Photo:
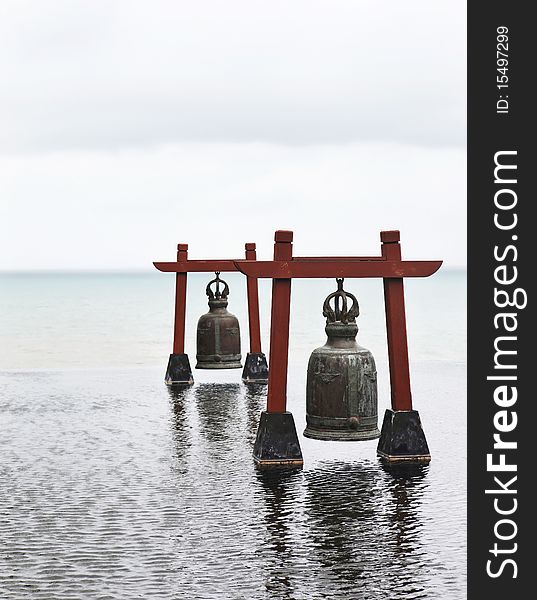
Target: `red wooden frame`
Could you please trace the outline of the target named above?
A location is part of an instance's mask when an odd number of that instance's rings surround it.
[[[161,272],[176,272],[176,289],[175,300],[173,354],[184,354],[185,342],[186,302],[187,276],[188,272],[231,272],[238,271],[235,260],[188,260],[188,244],[177,244],[177,262],[153,262],[154,266]],[[261,353],[261,345],[258,288],[257,279],[246,274],[247,282],[248,317],[249,324],[250,352]],[[256,262],[256,243],[245,243],[245,258],[250,262]]]
[[[291,288],[291,278],[348,278],[383,277],[392,410],[397,411],[407,411],[412,410],[403,279],[407,277],[427,277],[435,273],[442,265],[442,261],[403,261],[401,257],[400,232],[396,230],[382,231],[380,237],[382,243],[380,256],[368,257],[292,257],[293,231],[279,230],[275,232],[274,257],[273,261],[257,261],[255,243],[245,243],[245,260],[188,260],[188,245],[179,243],[176,262],[154,262],[155,267],[162,272],[176,272],[175,324],[174,329],[174,353],[184,353],[187,272],[222,272],[239,271],[247,276],[247,287],[250,345],[250,352],[261,352],[258,289],[257,278],[272,278],[272,297],[267,412],[281,413],[286,411],[286,399]]]
[[[334,278],[339,277],[383,277],[392,409],[396,411],[412,411],[403,281],[403,277],[428,277],[440,268],[442,261],[401,261],[400,232],[396,231],[381,231],[381,257],[292,257],[293,232],[280,230],[275,232],[274,261],[235,261],[236,268],[247,276],[255,278],[264,277],[273,279],[271,321],[267,412],[281,413],[286,411],[286,398],[291,282],[292,277]]]

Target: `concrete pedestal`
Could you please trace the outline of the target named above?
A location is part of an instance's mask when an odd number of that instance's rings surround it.
[[[255,383],[264,384],[268,383],[268,366],[266,357],[264,353],[248,353],[246,357],[245,363],[242,375],[242,380],[246,383]]]
[[[303,464],[303,459],[292,413],[288,412],[280,413],[270,413],[263,411],[260,418],[253,454],[256,466],[261,468],[296,467],[300,468]]]
[[[168,385],[190,385],[194,383],[194,381],[190,365],[188,355],[186,354],[174,354],[170,354],[164,382]]]
[[[418,411],[414,410],[404,411],[394,411],[388,408],[385,413],[378,446],[377,453],[384,461],[391,463],[403,462],[414,463],[430,463],[431,457]]]

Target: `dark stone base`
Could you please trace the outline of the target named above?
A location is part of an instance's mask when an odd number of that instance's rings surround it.
[[[164,382],[168,385],[190,385],[194,383],[194,381],[190,365],[188,355],[186,354],[174,354],[170,354]]]
[[[292,413],[288,412],[282,413],[270,413],[263,411],[260,418],[253,454],[256,466],[260,468],[286,468],[295,467],[299,468],[303,466],[303,460],[298,438]]]
[[[264,353],[248,353],[246,357],[245,363],[242,375],[243,382],[248,383],[253,383],[264,384],[268,383],[268,366],[266,357]]]
[[[428,463],[431,459],[429,449],[421,423],[418,411],[414,410],[408,411],[394,411],[387,408],[384,418],[377,453],[382,459],[390,463],[403,462],[412,463]]]

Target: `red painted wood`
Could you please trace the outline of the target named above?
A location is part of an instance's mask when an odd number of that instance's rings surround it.
[[[182,259],[175,262],[153,262],[154,266],[160,271],[165,272],[230,272],[238,271],[234,260],[190,260]]]
[[[362,256],[358,257],[350,256],[330,256],[326,257],[322,256],[305,257],[293,256],[293,262],[300,262],[298,261],[307,262],[316,262],[332,261],[330,262],[339,261],[351,261],[355,262],[359,260],[360,261],[382,261],[386,259],[381,256]]]
[[[258,279],[247,276],[247,289],[248,311],[249,327],[250,353],[261,353],[260,321],[259,312]],[[248,260],[256,260],[256,247],[255,243],[245,243],[245,258]]]
[[[176,288],[175,303],[174,326],[173,354],[184,354],[185,328],[186,306],[187,272],[176,272]],[[178,244],[177,249],[177,262],[187,261],[188,257],[188,244]]]
[[[386,230],[380,232],[381,241],[384,243],[392,243],[399,242],[400,240],[400,231],[398,230]]]
[[[267,412],[285,412],[287,379],[291,284],[292,277],[330,278],[341,277],[383,277],[392,404],[394,410],[412,410],[403,280],[404,277],[428,277],[440,268],[442,261],[401,261],[400,231],[381,231],[382,257],[292,257],[293,232],[289,231],[276,231],[273,261],[256,261],[255,244],[245,244],[246,260],[188,260],[188,245],[178,244],[177,262],[154,262],[155,267],[163,272],[176,272],[176,289],[174,343],[174,353],[184,353],[186,294],[187,272],[240,271],[247,276],[251,352],[261,351],[259,330],[258,277],[273,278],[270,342],[270,366],[267,405]]]
[[[404,411],[412,410],[412,402],[407,339],[403,278],[383,278],[387,335],[391,390],[391,402],[393,410]],[[382,252],[387,261],[401,259],[401,249],[398,230],[397,231],[381,232]]]
[[[419,261],[383,260],[370,261],[357,258],[353,260],[341,261],[301,261],[294,259],[287,261],[235,261],[236,268],[247,276],[261,278],[332,278],[341,277],[346,278],[393,277],[426,277],[431,275],[440,268],[442,261]]]
[[[270,337],[269,374],[267,404],[267,412],[281,413],[286,411],[286,398],[288,359],[289,327],[290,315],[291,279],[274,278],[272,285],[272,304]],[[292,261],[292,245],[293,233],[289,231],[275,231],[274,261]]]

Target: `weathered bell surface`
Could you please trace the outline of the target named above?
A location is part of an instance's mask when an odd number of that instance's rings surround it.
[[[196,369],[221,369],[242,368],[241,362],[240,331],[238,320],[235,316],[227,311],[229,288],[227,283],[219,278],[219,274],[217,271],[216,278],[209,282],[206,288],[206,293],[209,299],[209,312],[200,317],[197,327],[197,360]],[[211,288],[211,284],[216,284],[214,293]],[[220,292],[220,284],[225,288]]]
[[[306,416],[307,426],[304,432],[304,436],[321,440],[342,441],[367,440],[381,436],[377,425],[377,378],[375,362],[371,352],[357,344],[356,337],[358,330],[355,319],[359,314],[358,302],[353,295],[343,290],[343,279],[337,279],[338,289],[327,297],[323,306],[323,314],[326,318],[327,343],[313,351],[308,364],[306,398]],[[348,308],[348,299],[352,300],[352,306]],[[329,303],[334,299],[334,309]]]

